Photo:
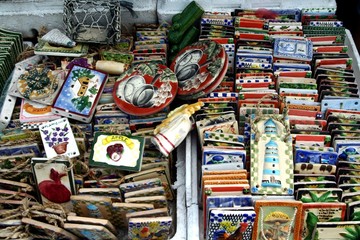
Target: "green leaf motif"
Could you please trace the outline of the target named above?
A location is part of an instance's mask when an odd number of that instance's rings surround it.
[[[346,229],[347,233],[340,233],[340,234],[344,239],[349,240],[356,240],[360,239],[360,226],[356,225],[355,224],[354,228],[350,227],[345,227],[345,231]]]
[[[332,218],[327,221],[328,222],[338,222],[343,220],[339,217],[335,217],[337,218]]]
[[[324,193],[318,198],[318,202],[328,202],[329,198],[330,200],[329,196],[331,195],[331,191],[328,191]]]
[[[92,102],[89,101],[89,96],[81,96],[77,98],[73,98],[71,101],[74,105],[74,106],[77,110],[81,112],[86,108],[91,108]]]
[[[350,220],[353,221],[360,221],[360,211],[356,212],[355,212],[351,215]]]
[[[310,198],[302,197],[300,200],[304,203],[308,203],[315,202]]]
[[[142,74],[145,75],[155,75],[155,73],[152,69],[151,66],[151,64],[141,64],[139,65],[138,66],[138,70],[141,71]]]
[[[91,94],[97,94],[98,90],[97,88],[93,86],[93,87],[90,88],[89,91]]]
[[[208,69],[208,70],[212,76],[215,76],[218,71],[219,73],[219,69],[220,69],[222,64],[222,60],[220,59],[221,58],[217,59],[209,65],[207,69]]]
[[[310,191],[309,194],[313,202],[319,202],[319,198],[318,197],[314,192]]]
[[[352,235],[345,233],[340,233],[341,236],[346,240],[357,240],[355,239],[354,239]]]
[[[312,236],[313,232],[316,227],[317,222],[319,221],[317,216],[314,213],[310,212],[307,215],[306,221],[306,225],[308,230],[308,235],[303,239],[306,240],[311,240],[312,238]]]

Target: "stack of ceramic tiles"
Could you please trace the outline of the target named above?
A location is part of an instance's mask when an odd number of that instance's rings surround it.
[[[226,52],[228,59],[228,68],[226,74],[220,85],[212,92],[233,92],[233,79],[234,69],[235,53],[234,32],[233,17],[230,12],[205,12],[202,17],[201,22],[201,31],[199,39],[202,40],[206,39],[210,39],[221,44],[224,48]]]

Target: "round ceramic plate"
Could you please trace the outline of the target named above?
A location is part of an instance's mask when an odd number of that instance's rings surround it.
[[[228,62],[227,55],[226,56],[226,60],[225,65],[223,69],[218,76],[218,78],[212,82],[209,86],[202,90],[194,94],[188,95],[184,95],[182,96],[178,95],[179,98],[185,100],[192,100],[197,99],[203,97],[215,90],[220,84],[223,81],[224,77],[226,74],[228,66]]]
[[[114,101],[122,111],[131,115],[143,116],[153,114],[160,111],[170,104],[175,97],[178,89],[178,82],[175,73],[164,65],[151,63],[143,63],[132,67],[122,74],[114,85],[113,92]]]
[[[52,94],[58,87],[58,82],[57,78],[53,75],[51,70],[44,68],[34,68],[28,71],[27,71],[19,77],[17,84],[17,90],[24,98],[32,100],[41,99],[45,98]]]
[[[226,64],[226,53],[222,45],[210,40],[205,40],[194,43],[182,49],[175,58],[170,67],[170,69],[174,71],[178,80],[179,86],[178,93],[179,97],[195,94],[205,89],[215,81],[223,70]]]

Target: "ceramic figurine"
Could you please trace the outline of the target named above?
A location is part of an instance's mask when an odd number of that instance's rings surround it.
[[[175,148],[182,142],[192,128],[192,124],[191,117],[194,112],[198,110],[204,105],[201,101],[190,105],[186,104],[179,107],[170,112],[165,120],[163,120],[161,124],[156,127],[154,131],[154,136],[151,140],[160,151],[166,156]]]

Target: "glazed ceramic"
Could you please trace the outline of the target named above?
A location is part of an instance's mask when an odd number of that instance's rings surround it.
[[[219,44],[210,40],[205,40],[194,43],[180,51],[172,63],[170,67],[175,73],[179,81],[179,86],[178,95],[186,97],[199,92],[210,86],[215,81],[224,76],[227,70],[228,61],[227,60],[227,55],[223,47]]]
[[[116,82],[113,89],[113,98],[118,107],[124,112],[133,115],[143,116],[153,114],[159,112],[169,105],[173,100],[175,98],[178,86],[178,82],[174,73],[164,65],[152,63],[141,63],[143,64],[135,65],[121,75]]]

